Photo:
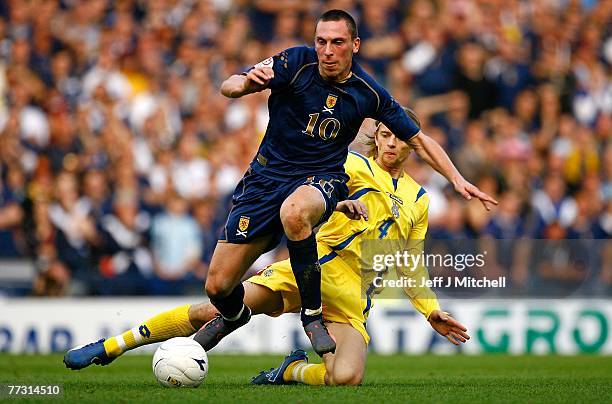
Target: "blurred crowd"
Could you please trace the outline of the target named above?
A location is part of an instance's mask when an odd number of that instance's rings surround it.
[[[9,0],[0,2],[0,257],[31,257],[37,269],[31,292],[35,295],[93,294],[97,295],[178,294],[200,291],[216,240],[230,206],[231,193],[254,155],[267,125],[267,91],[232,101],[219,95],[220,81],[286,48],[312,42],[316,17],[325,9],[342,8],[357,18],[362,45],[356,59],[404,105],[412,107],[420,116],[424,131],[441,143],[467,178],[499,199],[500,206],[488,213],[476,201],[466,202],[453,193],[445,179],[414,157],[406,168],[431,193],[430,237],[438,239],[609,239],[612,232],[612,2],[608,0],[331,0]],[[602,259],[596,273],[598,283],[612,289],[612,259]],[[535,275],[569,281],[567,273],[543,270]],[[285,256],[282,249],[268,259]]]

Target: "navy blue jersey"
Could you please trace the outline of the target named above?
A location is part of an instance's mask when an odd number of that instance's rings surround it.
[[[419,129],[390,94],[353,61],[350,78],[341,83],[324,80],[319,74],[316,51],[312,48],[301,46],[288,49],[256,65],[272,67],[274,75],[268,86],[271,90],[268,105],[270,117],[265,136],[260,146],[257,160],[260,164],[253,164],[254,170],[273,177],[300,177],[323,174],[334,174],[345,176],[343,165],[347,156],[349,144],[354,140],[364,119],[369,118],[380,120],[400,139],[406,140],[418,133]]]

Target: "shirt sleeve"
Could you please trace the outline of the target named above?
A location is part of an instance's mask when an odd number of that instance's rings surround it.
[[[350,195],[369,185],[367,180],[370,167],[368,159],[364,156],[355,152],[348,152],[347,159],[344,165],[345,171],[349,178],[346,184],[349,190],[349,195]]]
[[[440,310],[440,305],[436,295],[432,289],[427,286],[422,286],[430,279],[428,271],[424,265],[420,264],[412,271],[406,270],[400,271],[398,267],[398,277],[412,278],[416,286],[412,287],[405,287],[404,291],[410,300],[415,309],[418,311],[427,319],[434,310]],[[416,246],[425,244],[423,240],[414,240],[412,243],[411,254],[418,254]]]
[[[248,69],[245,73],[255,68],[262,67],[268,67],[272,68],[274,72],[274,76],[267,85],[271,90],[281,89],[288,86],[302,67],[309,62],[309,47],[301,46],[287,49],[256,64]]]
[[[409,252],[412,256],[417,257],[424,253],[424,241],[427,229],[429,199],[426,194],[417,200],[416,204],[420,212],[420,218],[413,226],[409,236],[407,248]],[[414,307],[427,318],[435,310],[440,310],[439,302],[434,292],[428,286],[416,286],[414,287],[407,287],[403,289]],[[427,268],[421,263],[412,271],[404,270],[402,273],[398,268],[398,276],[410,277],[415,279],[415,285],[421,285],[427,280],[429,280],[429,274]]]
[[[405,287],[404,291],[409,298],[414,308],[418,311],[427,319],[428,319],[431,313],[436,310],[440,310],[440,305],[436,295],[432,289],[426,286],[411,287],[413,288]],[[419,285],[429,279],[429,275],[427,270],[424,266],[420,266],[412,273],[411,277],[416,280],[414,281]]]
[[[419,218],[413,226],[410,232],[409,239],[412,240],[423,240],[425,239],[428,227],[428,219],[429,197],[422,187],[419,193],[423,192],[422,196],[419,197],[415,203],[415,205],[418,210],[419,214]]]
[[[380,100],[377,110],[373,117],[375,119],[379,120],[383,123],[401,140],[406,141],[416,135],[420,130],[416,123],[409,117],[398,102],[383,88],[379,86],[375,89],[379,96]]]

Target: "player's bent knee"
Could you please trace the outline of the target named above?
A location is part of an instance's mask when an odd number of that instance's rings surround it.
[[[291,206],[285,209],[281,209],[281,221],[285,232],[288,238],[294,240],[299,240],[308,237],[312,231],[311,227],[312,227],[305,212],[301,209],[295,206]]]
[[[212,299],[220,299],[228,296],[231,292],[233,288],[232,284],[226,280],[218,278],[213,278],[209,277],[206,282],[205,289],[207,296]]]
[[[358,370],[345,368],[341,369],[343,368],[337,369],[335,367],[329,379],[331,385],[353,386],[360,385],[363,380],[363,372]]]

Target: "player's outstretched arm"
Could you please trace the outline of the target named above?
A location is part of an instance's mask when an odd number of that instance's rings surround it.
[[[418,133],[408,141],[410,145],[423,160],[440,173],[447,178],[450,183],[454,186],[455,190],[468,200],[470,200],[474,197],[478,198],[484,206],[486,210],[490,210],[490,204],[497,205],[498,201],[478,188],[465,179],[459,172],[450,159],[448,155],[436,141],[422,132]]]
[[[428,321],[433,329],[441,335],[447,338],[449,341],[455,345],[459,345],[460,343],[464,343],[471,338],[467,333],[467,328],[447,313],[440,310],[435,310],[428,316]]]
[[[274,76],[274,72],[272,68],[268,67],[256,67],[249,71],[248,73],[240,75],[232,75],[221,84],[221,93],[225,96],[231,98],[238,98],[248,94],[261,91],[267,88],[269,82]]]

